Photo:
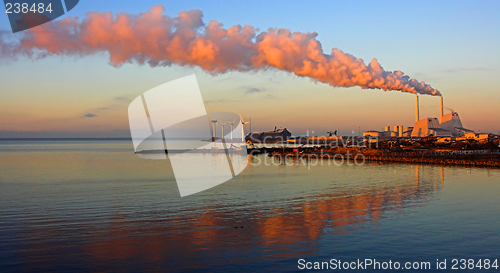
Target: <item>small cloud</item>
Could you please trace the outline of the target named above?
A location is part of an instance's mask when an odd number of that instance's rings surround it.
[[[97,116],[97,115],[92,113],[88,113],[83,116],[85,117],[92,118]]]
[[[227,81],[233,79],[230,77],[225,77],[227,78],[217,79],[217,82],[222,82]]]
[[[132,100],[126,97],[122,96],[117,96],[119,97],[115,97],[114,100],[117,101],[123,102],[127,102],[127,103],[132,101]]]
[[[279,82],[275,80],[271,77],[269,79],[270,82],[275,83],[279,83]]]
[[[238,100],[234,100],[220,99],[216,99],[214,100],[205,100],[204,102],[206,105],[211,104],[221,103],[232,102],[239,102]]]
[[[245,94],[261,93],[262,92],[266,91],[265,88],[248,87],[246,87],[245,90]]]
[[[102,108],[97,108],[98,111],[106,110],[110,110],[110,108],[108,107],[100,107]]]
[[[209,104],[217,103],[221,103],[227,101],[224,99],[217,99],[215,100],[205,100],[204,103],[208,105]]]
[[[492,69],[484,67],[466,67],[468,68],[460,67],[456,67],[454,68],[449,68],[444,70],[445,72],[450,73],[462,72],[471,71],[491,71]]]
[[[278,100],[282,98],[269,94],[265,94],[267,95],[263,95],[262,97],[263,99],[274,100]]]

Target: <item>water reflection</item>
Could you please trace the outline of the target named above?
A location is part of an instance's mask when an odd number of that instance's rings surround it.
[[[149,185],[139,183],[135,185],[125,184],[116,192],[87,185],[93,199],[87,197],[74,207],[71,200],[62,201],[54,210],[37,209],[31,217],[25,217],[18,223],[17,244],[12,246],[24,259],[17,264],[20,269],[55,270],[86,269],[92,271],[113,271],[117,269],[128,271],[157,271],[189,269],[256,263],[318,254],[322,238],[326,236],[342,236],[359,229],[376,228],[377,222],[386,217],[396,217],[407,209],[425,205],[444,187],[444,168],[414,165],[385,165],[375,163],[357,167],[343,167],[321,166],[311,171],[299,164],[292,166],[250,166],[234,184],[191,199],[175,198],[165,201],[165,196],[156,195],[165,185],[161,183]],[[251,198],[253,188],[264,189],[270,192],[271,196]],[[291,172],[291,176],[282,181],[284,174]],[[95,201],[101,198],[109,201]]]

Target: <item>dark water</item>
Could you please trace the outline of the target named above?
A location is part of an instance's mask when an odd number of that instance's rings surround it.
[[[431,272],[436,270],[436,259],[449,261],[446,268],[450,269],[452,259],[500,259],[500,169],[490,169],[401,164],[332,165],[326,161],[315,165],[300,162],[294,165],[249,165],[239,176],[215,188],[191,196],[180,198],[169,162],[143,159],[132,153],[132,144],[129,140],[57,141],[5,141],[0,142],[0,271],[64,272],[69,271],[97,272],[238,271],[284,271],[299,270],[298,259],[313,262],[327,262],[333,259],[352,262],[358,259],[375,259],[382,262],[431,262]],[[245,159],[255,162],[265,157]]]

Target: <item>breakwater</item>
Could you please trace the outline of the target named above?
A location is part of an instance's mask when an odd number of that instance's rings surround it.
[[[435,158],[403,157],[378,156],[365,156],[366,161],[392,162],[411,163],[431,164],[448,165],[455,165],[475,167],[491,167],[500,168],[500,159],[488,158],[489,159],[473,158],[460,159],[444,158]]]
[[[309,149],[305,151],[289,149],[277,149],[273,150],[267,149],[268,155],[273,157],[277,157],[284,161],[287,158],[291,158],[307,160],[324,159],[353,161],[358,164],[365,161],[374,162],[416,163],[423,164],[455,165],[459,166],[480,167],[489,167],[500,168],[500,153],[497,151],[475,150],[463,151],[437,151],[423,151],[401,152],[386,152],[378,150],[368,149],[344,149],[346,148],[332,151],[317,151]],[[262,151],[250,151],[249,154],[257,154],[262,153]]]

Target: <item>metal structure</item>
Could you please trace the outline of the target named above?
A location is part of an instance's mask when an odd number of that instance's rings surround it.
[[[414,122],[418,122],[420,120],[419,117],[419,97],[417,94],[416,99],[416,121]]]
[[[233,135],[234,125],[235,120],[232,121],[234,122],[229,122],[229,123],[231,127],[230,139],[232,140],[233,139]]]
[[[245,140],[244,129],[244,125],[246,124],[250,124],[250,121],[246,121],[246,122],[244,121],[241,115],[240,116],[240,117],[242,125],[242,142],[246,141]]]
[[[229,122],[225,121],[227,122],[220,122],[221,126],[221,137],[223,140],[224,136],[224,126]]]
[[[214,141],[216,136],[216,132],[215,129],[216,131],[216,126],[217,120],[213,120],[211,121],[213,124],[213,139]]]

